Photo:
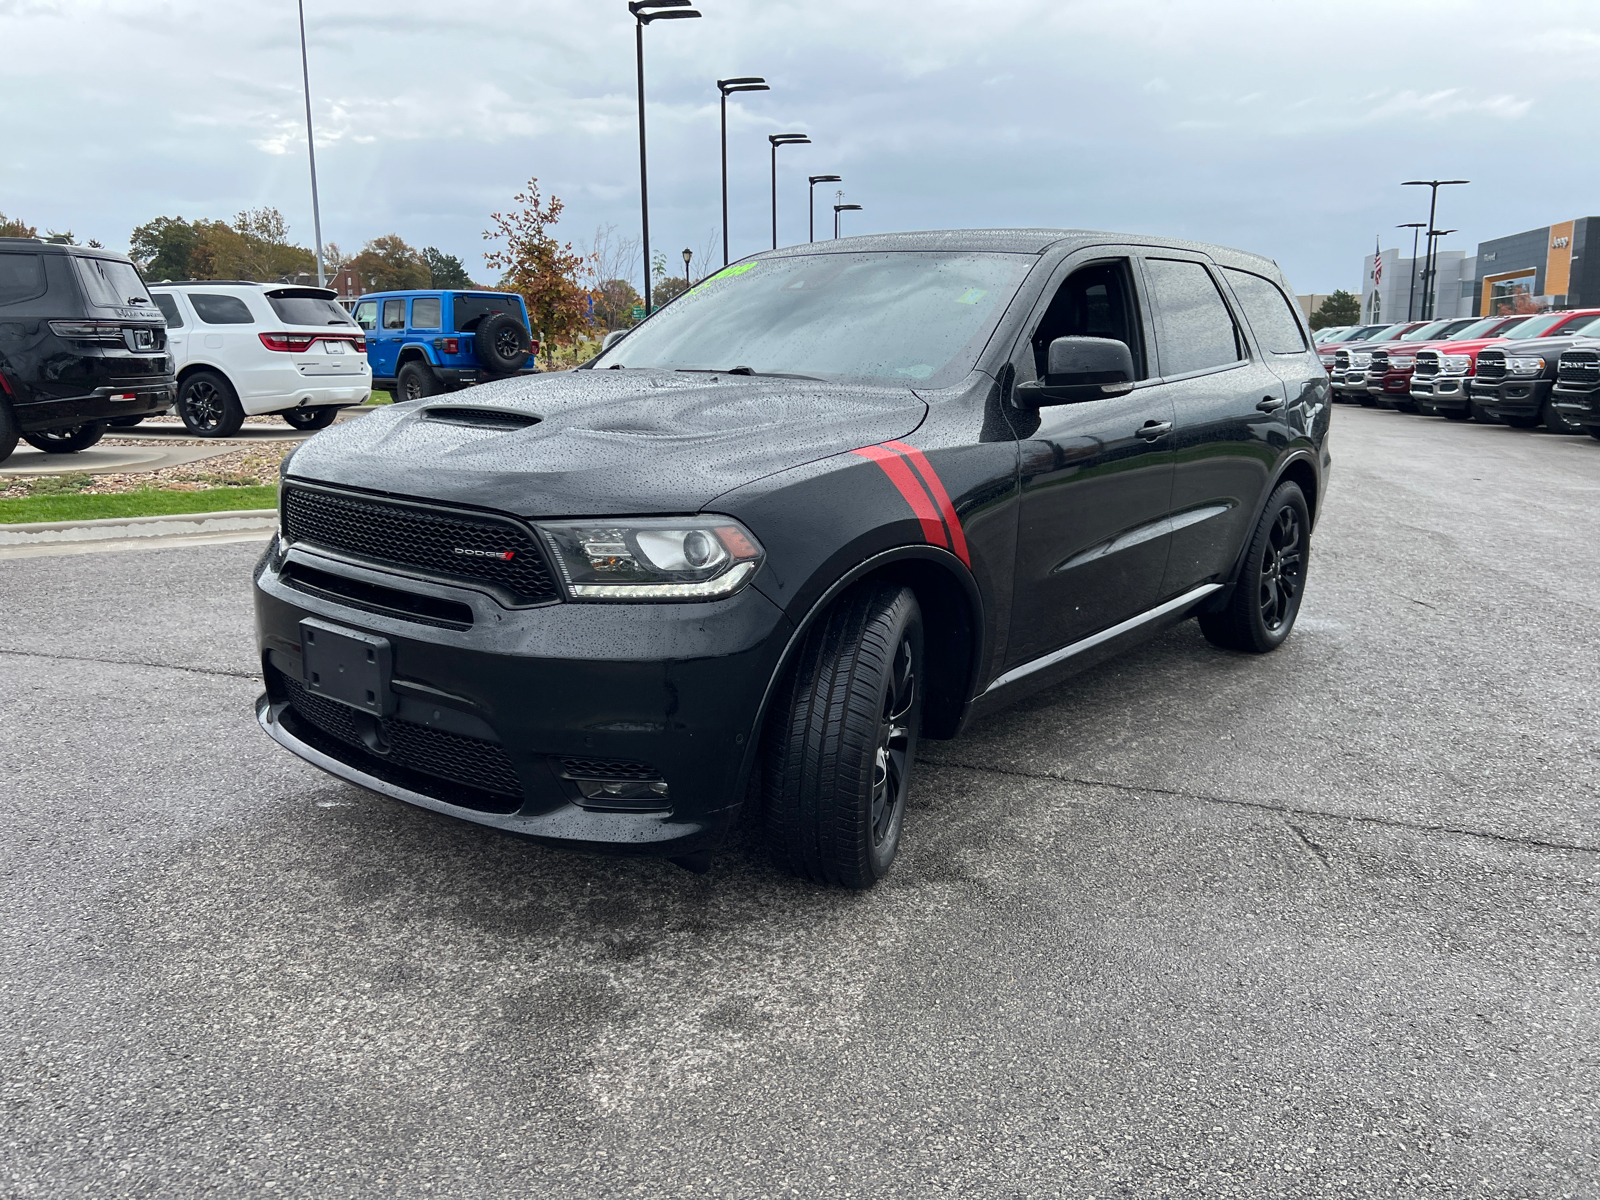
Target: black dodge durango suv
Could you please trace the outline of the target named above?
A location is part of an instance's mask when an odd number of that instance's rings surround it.
[[[280,530],[255,572],[256,619],[266,685],[257,718],[278,743],[336,776],[419,806],[561,844],[661,853],[700,870],[743,811],[785,867],[824,882],[864,888],[887,872],[899,843],[918,737],[951,738],[977,717],[1191,616],[1217,646],[1259,654],[1281,645],[1297,618],[1328,467],[1329,384],[1281,271],[1256,255],[1165,239],[1028,228],[858,237],[760,254],[697,284],[582,367],[405,403],[317,435],[284,464]]]
[[[44,452],[76,452],[98,443],[109,421],[163,411],[175,401],[175,384],[164,319],[130,259],[107,251],[25,238],[4,237],[0,239],[0,462],[11,456],[19,437]]]

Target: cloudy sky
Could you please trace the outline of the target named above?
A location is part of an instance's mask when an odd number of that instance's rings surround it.
[[[804,131],[816,143],[780,154],[780,240],[805,240],[805,173],[843,175],[849,232],[994,225],[1036,225],[1170,233],[1238,246],[1277,258],[1301,292],[1353,288],[1376,233],[1398,245],[1397,222],[1426,219],[1425,190],[1399,187],[1408,177],[1467,177],[1439,214],[1450,248],[1600,210],[1593,82],[1600,77],[1600,4],[1559,2],[1212,0],[703,0],[704,20],[660,22],[646,30],[653,246],[673,252],[712,243],[719,227],[716,77],[763,74],[774,88],[729,106],[733,254],[769,244],[767,133]],[[632,21],[622,0],[388,1],[306,0],[324,237],[350,250],[384,232],[456,253],[484,278],[482,229],[530,175],[567,203],[560,234],[583,244],[601,223],[637,229],[638,182]],[[307,245],[312,231],[294,0],[0,0],[6,119],[0,129],[0,212],[124,248],[132,227],[157,215],[228,218],[244,207],[276,205]]]

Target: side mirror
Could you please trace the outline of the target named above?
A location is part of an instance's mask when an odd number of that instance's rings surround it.
[[[1048,348],[1046,373],[1043,381],[1020,384],[1016,389],[1019,401],[1037,406],[1090,401],[1125,394],[1133,389],[1135,370],[1131,351],[1125,343],[1114,339],[1072,336],[1054,339]]]
[[[607,350],[618,341],[627,335],[628,330],[614,330],[607,333],[602,341],[601,352]]]

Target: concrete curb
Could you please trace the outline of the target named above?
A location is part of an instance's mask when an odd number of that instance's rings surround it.
[[[276,528],[277,510],[267,509],[165,515],[19,524],[0,524],[0,548],[58,543],[114,541],[176,537],[213,536],[221,534],[269,533]]]

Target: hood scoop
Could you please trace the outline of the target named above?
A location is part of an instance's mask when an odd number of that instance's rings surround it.
[[[422,420],[489,430],[512,431],[527,428],[540,422],[541,418],[532,414],[501,409],[464,407],[460,406],[441,406],[424,409],[421,415]]]

